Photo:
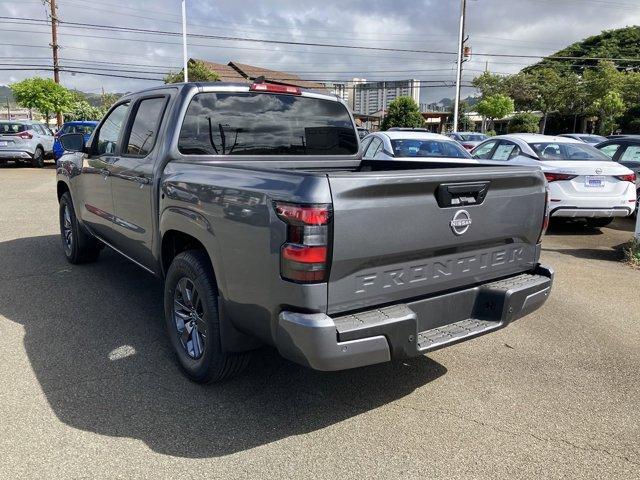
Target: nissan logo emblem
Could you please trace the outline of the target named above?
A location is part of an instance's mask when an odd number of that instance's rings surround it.
[[[596,174],[598,175],[602,174],[603,170],[601,168],[597,168],[595,171]]]
[[[450,223],[451,228],[455,235],[462,235],[467,232],[472,222],[470,215],[466,210],[458,210],[453,217]]]

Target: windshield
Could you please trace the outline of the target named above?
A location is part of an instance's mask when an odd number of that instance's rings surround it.
[[[530,143],[529,145],[536,153],[540,160],[587,160],[610,161],[610,158],[594,147],[583,143]]]
[[[585,136],[580,136],[579,139],[589,144],[597,144],[607,140],[605,137],[603,137],[595,135],[587,135]]]
[[[358,142],[351,118],[345,106],[336,101],[297,96],[260,93],[211,93],[196,94],[187,109],[179,138],[178,147],[181,153],[193,155],[352,155],[358,153]]]
[[[437,157],[460,158],[472,158],[460,145],[453,141],[429,139],[424,140],[416,139],[392,139],[391,143],[395,157]]]
[[[461,137],[463,141],[469,141],[480,142],[485,140],[489,137],[488,136],[483,134],[460,134],[460,138]]]
[[[0,134],[13,134],[22,132],[27,130],[27,126],[23,124],[15,123],[2,122],[0,125]]]
[[[61,134],[80,133],[86,135],[91,134],[96,127],[93,125],[64,125],[61,130]]]

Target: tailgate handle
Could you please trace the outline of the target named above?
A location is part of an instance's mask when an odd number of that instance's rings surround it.
[[[488,191],[490,181],[483,182],[442,184],[437,187],[436,194],[437,203],[441,207],[456,207],[481,204],[484,200]]]

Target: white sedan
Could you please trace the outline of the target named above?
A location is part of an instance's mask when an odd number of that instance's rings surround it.
[[[421,131],[413,131],[408,130],[392,130],[374,133],[369,135],[362,140],[363,160],[414,161],[433,163],[454,161],[461,164],[478,164],[464,148],[457,142],[443,135]]]
[[[636,177],[633,171],[615,162],[594,147],[571,138],[533,134],[512,134],[494,137],[478,145],[472,152],[473,158],[504,162],[520,165],[538,165],[543,171],[549,184],[549,208],[552,217],[584,218],[589,226],[598,227],[607,225],[616,217],[628,216],[634,212],[636,197],[635,183]]]

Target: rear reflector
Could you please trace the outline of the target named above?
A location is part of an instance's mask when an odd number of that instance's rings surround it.
[[[271,93],[287,94],[294,95],[301,95],[302,92],[300,88],[298,87],[283,85],[264,83],[255,83],[250,86],[250,91],[264,92]]]
[[[614,177],[621,181],[626,181],[634,183],[636,182],[636,174],[634,173],[630,174],[618,176],[616,176]]]
[[[569,180],[574,179],[577,175],[564,174],[558,173],[545,172],[544,174],[547,180],[547,182],[552,182],[556,181]]]

